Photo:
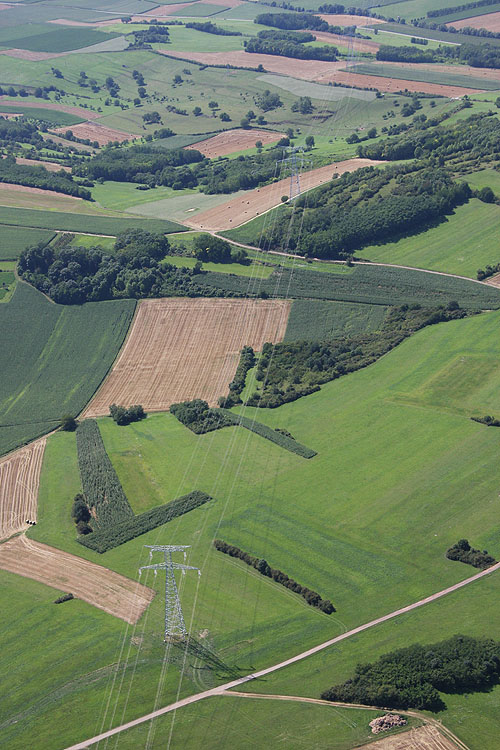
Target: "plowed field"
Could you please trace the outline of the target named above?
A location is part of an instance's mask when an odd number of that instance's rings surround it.
[[[74,594],[74,596],[129,623],[135,624],[154,597],[155,591],[106,568],[63,551],[31,540],[22,535],[9,540],[0,546],[0,568],[38,581],[61,591]]]
[[[286,178],[275,183],[246,192],[242,195],[198,214],[189,219],[185,219],[184,223],[194,228],[206,231],[220,231],[234,228],[247,222],[281,203],[281,196],[289,193],[290,179]],[[379,164],[383,162],[362,159],[353,159],[322,167],[303,173],[300,177],[300,186],[302,192],[318,186],[331,180],[333,174],[342,174],[365,166]]]
[[[239,353],[245,344],[259,351],[265,342],[277,342],[282,340],[285,332],[291,303],[281,300],[205,299],[169,299],[145,300],[140,303],[131,331],[120,356],[111,372],[86,409],[83,416],[90,417],[108,414],[111,403],[123,405],[142,404],[146,411],[166,411],[172,403],[200,397],[215,406],[219,397],[227,394],[229,384],[233,379],[239,359]]]
[[[208,139],[185,147],[187,149],[191,149],[198,150],[208,158],[212,158],[247,149],[254,147],[256,142],[260,140],[265,145],[279,140],[285,134],[261,130],[253,130],[235,129],[223,132]]]
[[[26,520],[37,521],[37,498],[40,474],[46,440],[42,438],[0,460],[0,540],[27,528]]]
[[[18,164],[32,166],[41,166],[51,172],[57,172],[61,170],[71,172],[71,167],[64,166],[54,162],[37,160],[21,157],[16,157],[16,163]]]
[[[476,28],[483,28],[493,32],[500,32],[500,11],[473,17],[448,23],[447,26],[452,26],[458,29],[467,27]]]
[[[446,738],[433,726],[425,725],[391,737],[381,738],[374,742],[364,746],[365,750],[457,750],[457,745]]]
[[[74,135],[80,138],[98,142],[100,146],[105,145],[112,141],[122,142],[128,140],[138,137],[136,135],[113,129],[107,127],[94,122],[87,122],[75,125],[70,128]],[[68,126],[55,128],[52,132],[57,133],[64,133],[68,131]]]

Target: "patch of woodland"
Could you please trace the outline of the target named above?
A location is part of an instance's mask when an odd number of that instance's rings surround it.
[[[500,263],[493,265],[488,265],[483,269],[478,269],[477,274],[477,280],[482,281],[500,272]]]
[[[467,183],[454,181],[451,171],[421,161],[403,165],[380,167],[371,166],[345,174],[296,199],[294,207],[277,213],[272,230],[264,231],[261,244],[274,251],[286,245],[290,252],[326,259],[346,259],[367,245],[394,241],[403,236],[411,236],[443,221],[458,206],[468,201],[473,193]],[[360,146],[358,150],[363,152],[372,148]],[[371,153],[369,158],[384,158]]]
[[[112,404],[110,407],[110,415],[117,425],[125,426],[133,422],[136,422],[144,419],[148,416],[141,405],[133,405],[127,408],[123,406]]]
[[[49,172],[44,166],[20,164],[17,163],[15,157],[10,155],[4,158],[0,158],[0,182],[44,189],[88,200],[93,200],[90,191],[79,184],[75,181],[70,173],[62,169],[58,172]]]
[[[246,400],[246,405],[270,408],[274,408],[319,390],[320,385],[368,366],[390,351],[415,332],[429,325],[463,318],[467,313],[455,302],[444,308],[422,308],[418,305],[390,307],[380,331],[339,337],[329,341],[315,341],[283,342],[275,344],[265,343],[259,359],[255,379],[261,384],[259,389]]]
[[[315,47],[308,47],[294,40],[278,39],[267,39],[253,37],[244,42],[244,48],[247,53],[254,53],[281,56],[297,59],[311,60],[338,61],[338,49],[332,45],[327,45]]]
[[[413,708],[424,710],[439,711],[447,708],[439,692],[458,694],[489,690],[500,681],[500,644],[490,639],[456,635],[450,639],[424,646],[418,644],[391,652],[374,662],[358,665],[351,678],[324,691],[320,697],[326,700],[402,709]]]
[[[185,27],[193,29],[201,32],[208,33],[215,35],[230,36],[242,36],[242,32],[229,30],[216,25],[210,21],[205,22],[191,22],[185,23]]]
[[[451,560],[462,562],[483,570],[489,568],[497,562],[494,557],[488,554],[487,550],[482,550],[472,548],[467,539],[461,539],[454,545],[447,550],[446,557]]]
[[[258,571],[261,574],[271,579],[303,597],[308,604],[319,609],[326,614],[330,614],[337,611],[330,600],[325,600],[316,592],[298,583],[281,570],[272,568],[265,559],[255,557],[246,552],[234,545],[229,544],[223,540],[215,539],[213,543],[215,548],[219,551],[230,556],[241,560]]]
[[[251,418],[247,418],[242,415],[232,413],[224,408],[211,408],[206,401],[197,399],[170,405],[170,412],[183,424],[196,434],[202,434],[225,427],[234,426],[241,426],[253,432],[287,450],[308,459],[318,455],[315,451],[303,445],[294,439],[286,430],[274,429]]]

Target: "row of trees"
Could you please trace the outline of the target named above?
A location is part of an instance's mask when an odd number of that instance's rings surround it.
[[[331,614],[336,611],[330,600],[325,600],[316,592],[298,583],[282,571],[278,569],[271,568],[265,559],[255,557],[235,546],[229,544],[222,540],[215,539],[213,543],[215,548],[219,551],[232,557],[240,559],[248,565],[256,569],[258,572],[282,585],[303,597],[309,605],[316,607],[327,614]]]
[[[321,694],[322,699],[394,708],[410,708],[438,711],[446,707],[438,692],[457,693],[485,690],[498,683],[500,676],[500,644],[490,639],[477,639],[470,637],[457,635],[450,639],[425,646],[415,645],[389,653],[372,663],[357,665],[353,676],[343,683],[335,685]]]
[[[458,12],[471,10],[482,7],[485,7],[493,5],[498,5],[498,0],[477,0],[474,2],[470,2],[465,4],[436,9],[434,9],[427,11],[427,17],[430,18],[445,16]]]
[[[17,164],[15,157],[10,155],[5,158],[0,160],[0,181],[5,183],[14,184],[50,190],[60,193],[89,200],[93,200],[90,191],[74,181],[72,175],[64,170],[57,172],[50,172],[43,166],[38,166],[21,164]]]
[[[188,28],[194,29],[199,31],[216,35],[231,36],[240,36],[243,34],[238,31],[233,31],[220,27],[213,23],[209,21],[205,22],[190,22],[185,24],[185,27]]]
[[[256,53],[267,54],[305,60],[315,60],[336,61],[338,52],[337,48],[331,45],[326,45],[319,47],[308,47],[294,41],[252,38],[245,43],[245,51],[249,53]]]

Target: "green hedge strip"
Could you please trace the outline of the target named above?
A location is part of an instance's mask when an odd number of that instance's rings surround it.
[[[225,409],[220,410],[233,419],[235,425],[240,425],[245,428],[278,445],[283,448],[308,459],[317,455],[317,452],[301,444],[293,438],[289,437],[266,425],[249,418],[229,412]]]

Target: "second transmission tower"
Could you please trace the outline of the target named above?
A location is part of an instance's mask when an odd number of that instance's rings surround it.
[[[290,200],[299,196],[301,192],[300,181],[300,175],[306,165],[307,166],[312,167],[312,160],[305,157],[302,149],[293,148],[290,152],[284,152],[290,154],[277,163],[284,165],[283,168],[290,171]]]
[[[184,574],[186,570],[198,570],[199,576],[201,572],[198,568],[174,562],[172,559],[172,552],[183,551],[185,560],[186,554],[185,550],[189,548],[189,545],[145,545],[150,551],[150,561],[154,552],[162,552],[164,556],[164,562],[143,566],[139,568],[139,573],[146,569],[155,570],[155,576],[158,570],[165,570],[166,576],[165,599],[165,640],[172,638],[183,638],[187,636],[187,631],[182,612],[174,571],[181,570]]]

